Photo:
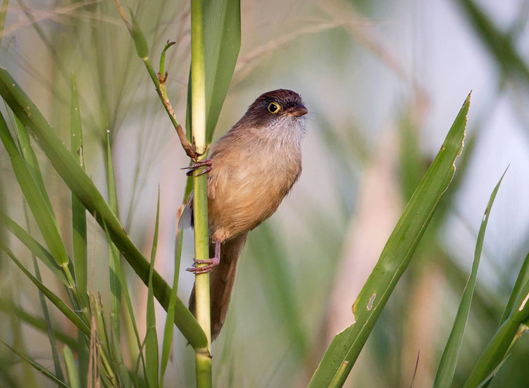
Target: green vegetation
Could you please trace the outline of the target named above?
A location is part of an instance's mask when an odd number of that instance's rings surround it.
[[[445,233],[461,220],[462,194],[471,177],[471,166],[480,146],[481,127],[488,117],[482,113],[473,123],[470,97],[458,96],[444,113],[449,119],[434,153],[425,152],[422,143],[429,116],[421,104],[428,99],[415,78],[406,76],[384,41],[358,27],[366,20],[348,2],[315,3],[305,16],[326,10],[330,20],[287,28],[300,7],[278,14],[278,8],[229,0],[178,2],[58,2],[52,14],[21,0],[16,4],[4,0],[0,6],[0,141],[0,341],[0,385],[16,387],[49,387],[278,386],[340,387],[345,386],[524,387],[529,376],[524,364],[529,349],[519,339],[529,326],[529,259],[527,243],[517,242],[508,272],[494,271],[496,285],[490,279],[491,254],[485,234],[495,197],[501,198],[509,173],[480,182],[476,190],[491,199],[479,205],[484,218],[464,222],[482,226],[464,238],[466,246],[476,247],[472,269],[466,250],[452,247]],[[194,276],[180,269],[208,256],[206,176],[186,178],[180,167],[206,158],[211,143],[242,115],[256,88],[268,90],[283,86],[302,92],[310,111],[303,177],[276,216],[252,232],[238,274],[229,316],[219,341],[211,345],[209,322],[209,274],[196,275],[197,318],[188,310],[186,302]],[[347,109],[327,104],[318,67],[333,66],[326,89],[345,88],[349,81],[350,51],[359,52],[358,43],[393,73],[409,82],[412,96],[398,107],[390,133],[376,133],[353,121]],[[502,32],[476,1],[464,0],[459,9],[497,64],[502,91],[514,79],[519,90],[528,87],[528,67],[516,46],[517,30]],[[193,189],[195,222],[193,247],[190,232],[174,228]],[[277,34],[263,39],[260,33],[264,25],[275,26]],[[361,13],[371,16],[385,7],[364,5]],[[489,266],[487,281],[480,279],[484,264]],[[378,116],[368,112],[369,124]],[[344,82],[332,85],[335,75]],[[22,52],[13,47],[22,41]]]

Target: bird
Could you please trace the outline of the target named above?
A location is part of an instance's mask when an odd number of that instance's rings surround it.
[[[212,341],[217,338],[225,321],[235,279],[237,262],[247,238],[247,234],[275,213],[284,198],[298,180],[302,171],[302,161],[301,142],[306,133],[305,124],[305,116],[308,112],[299,93],[285,89],[278,89],[261,94],[249,107],[241,119],[223,136],[213,145],[209,158],[185,168],[188,175],[198,170],[202,169],[198,174],[207,174],[208,220],[210,242],[209,249],[211,258],[206,260],[193,260],[197,264],[207,264],[200,267],[194,266],[186,270],[196,274],[210,272],[211,334]],[[191,194],[181,219],[187,219],[187,225],[192,224],[193,198]],[[195,316],[195,287],[193,286],[189,303],[190,310]]]

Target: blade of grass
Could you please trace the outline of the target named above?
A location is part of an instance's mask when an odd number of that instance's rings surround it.
[[[158,341],[156,327],[156,319],[153,292],[152,277],[154,271],[154,267],[158,240],[159,215],[160,205],[160,193],[158,189],[158,197],[156,218],[151,257],[147,303],[147,317],[146,328],[145,349],[147,376],[147,380],[150,387],[157,387],[159,379],[158,368],[159,368]]]
[[[96,187],[61,141],[36,107],[20,88],[5,69],[0,68],[0,94],[16,115],[21,121],[32,133],[56,170],[71,190],[90,213],[95,214],[97,222],[102,226],[106,223],[111,238],[123,255],[145,284],[148,282],[149,268],[149,263],[129,238],[118,219],[111,210]],[[197,321],[181,300],[177,299],[175,314],[175,323],[193,348],[202,348],[207,346],[207,338]],[[154,295],[165,310],[167,310],[172,290],[156,271],[153,276]]]
[[[526,323],[529,319],[529,282],[524,285],[519,294],[512,310],[509,316],[496,332],[482,353],[463,388],[472,388],[476,387],[488,379],[488,377],[508,355],[511,349],[521,336],[527,329]]]
[[[516,301],[520,297],[520,293],[522,292],[524,287],[528,284],[529,280],[529,253],[525,259],[516,281],[503,314],[500,322],[500,326],[506,321],[509,316],[513,312],[513,308]]]
[[[240,1],[226,0],[222,1],[204,2],[204,39],[206,90],[206,145],[211,143],[214,132],[234,71],[241,45],[241,32]]]
[[[99,347],[99,354],[102,366],[103,366],[102,377],[106,377],[110,382],[112,387],[118,386],[115,372],[113,371],[118,369],[114,368],[110,364],[108,355],[111,354],[110,349],[110,344],[107,331],[107,326],[105,322],[105,318],[103,312],[103,305],[100,293],[97,298],[92,294],[90,294],[91,299],[92,313],[95,317],[96,331],[98,339],[97,344]]]
[[[36,156],[31,146],[28,132],[23,126],[19,119],[15,117],[16,126],[18,139],[19,141],[21,154],[24,159],[33,178],[42,195],[43,198],[50,210],[51,214],[55,217],[53,210],[44,182]]]
[[[110,356],[114,368],[118,373],[119,378],[124,386],[131,386],[129,375],[124,364],[120,338],[121,332],[120,322],[121,300],[121,280],[117,274],[121,272],[121,267],[119,254],[111,240],[108,232],[108,228],[105,227],[105,232],[107,237],[107,241],[109,249],[109,272],[111,296],[110,333],[110,341],[106,335],[106,324],[105,327],[105,336],[107,343],[110,347],[108,352]],[[118,289],[119,299],[115,294]],[[101,315],[101,319],[104,321],[104,316]]]
[[[478,360],[463,388],[474,388],[484,384],[488,384],[493,377],[495,373],[504,362],[509,355],[510,350],[521,336],[527,329],[526,325],[519,322],[522,316],[526,321],[529,316],[529,309],[525,309],[520,305],[520,312],[512,315],[505,322],[498,330],[490,341]]]
[[[87,325],[83,322],[79,316],[75,313],[56,295],[33,276],[21,263],[6,245],[0,240],[0,249],[4,250],[12,260],[24,273],[46,296],[50,300],[70,321],[87,335],[90,335],[90,331]]]
[[[128,345],[130,349],[130,359],[133,360],[137,358],[142,360],[142,364],[144,369],[144,375],[146,375],[145,362],[143,354],[139,349],[141,348],[141,341],[134,314],[132,303],[129,292],[128,286],[122,270],[121,266],[115,266],[114,270],[117,271],[110,275],[118,278],[126,305],[127,309],[126,313],[133,331],[134,337],[129,337]],[[136,351],[132,352],[134,340],[135,337],[137,347]],[[173,327],[173,320],[170,319],[174,316],[174,314],[168,317]]]
[[[507,170],[506,170],[493,191],[491,195],[485,211],[478,235],[475,251],[471,274],[464,291],[458,310],[455,321],[441,359],[434,382],[434,388],[448,387],[449,388],[452,384],[459,356],[465,329],[469,314],[475,287],[485,233],[492,206],[502,181]]]
[[[203,16],[204,20],[204,46],[206,90],[206,145],[211,143],[214,132],[234,71],[240,49],[241,37],[240,0],[219,0],[211,2],[204,2]],[[193,87],[194,78],[190,75],[188,90],[188,103],[187,110],[189,119],[191,114],[193,101],[189,97]],[[194,124],[187,120],[186,125],[187,133],[191,134]]]
[[[112,353],[117,364],[121,367],[124,365],[121,350],[121,328],[120,321],[121,299],[122,298],[120,280],[115,274],[122,270],[115,267],[121,267],[119,251],[110,238],[107,227],[105,229],[107,236],[109,252],[110,289],[111,293],[111,310],[110,319],[111,329],[110,333],[113,352]],[[107,145],[107,179],[109,206],[113,213],[117,215],[117,198],[113,166],[110,135],[108,131],[106,135]]]
[[[3,115],[0,114],[0,137],[10,157],[14,172],[24,195],[52,255],[57,264],[62,267],[68,280],[69,286],[73,291],[75,284],[68,268],[69,258],[62,240],[56,219],[37,184],[33,178],[31,172],[22,156],[20,154],[5,122]]]
[[[497,367],[475,388],[483,388],[489,386],[493,377],[497,374],[499,370],[507,360],[507,358],[510,356],[508,355],[501,361],[503,362],[499,363]]]
[[[63,349],[63,354],[67,371],[69,383],[71,388],[81,388],[81,384],[78,372],[76,363],[71,349],[66,345]]]
[[[72,192],[72,240],[74,271],[80,302],[80,309],[87,312],[88,306],[88,298],[87,277],[88,273],[87,262],[87,239],[86,210],[82,204]],[[82,168],[84,169],[83,150],[83,142],[81,118],[76,78],[72,72],[71,81],[70,127],[70,149],[72,154]],[[78,356],[80,383],[83,387],[87,386],[88,367],[89,359],[89,342],[85,335],[79,331],[78,334],[79,347]]]
[[[86,220],[86,210],[79,200],[72,193],[72,223],[73,257],[76,283],[82,303],[82,307],[86,308],[88,304],[87,299],[87,243]],[[72,84],[71,105],[70,112],[71,116],[70,127],[71,153],[84,170],[83,151],[83,141],[81,119],[78,97],[76,78],[73,72],[71,86]]]
[[[189,190],[185,194],[183,203],[178,210],[178,213],[176,223],[177,227],[175,251],[175,266],[173,282],[173,287],[165,324],[164,329],[161,364],[160,381],[160,387],[164,387],[164,379],[166,370],[170,356],[173,338],[173,325],[170,318],[174,312],[178,287],[179,272],[180,266],[180,261],[182,252],[183,238],[184,231],[178,229],[179,222],[183,212],[184,207],[188,200]]]
[[[23,331],[19,319],[11,312],[8,313],[9,320],[9,324],[10,333],[9,338],[12,342],[12,347],[19,350],[22,355],[29,357],[26,342],[27,337]],[[23,382],[25,387],[30,388],[38,388],[37,382],[33,372],[32,368],[28,363],[23,363],[22,370],[18,371],[24,376]],[[12,287],[13,291],[9,290],[10,289],[5,290],[9,298],[14,299],[18,298],[17,293],[13,293],[15,287]],[[4,327],[8,325],[3,325]]]
[[[13,312],[17,317],[20,320],[31,326],[33,328],[45,333],[47,332],[47,328],[46,323],[42,318],[34,316],[19,307],[14,304],[12,300],[5,298],[0,298],[0,310],[5,313],[9,312]],[[77,340],[71,337],[67,334],[57,330],[58,329],[54,329],[54,336],[61,342],[77,351],[78,346]]]
[[[25,356],[3,341],[0,340],[6,346],[10,349],[21,358],[32,366],[38,371],[48,378],[52,381],[58,384],[63,387],[67,388],[71,387],[68,385],[60,380],[46,369],[45,367],[34,361],[28,357]]]
[[[15,236],[37,257],[44,263],[65,286],[68,286],[68,282],[60,266],[55,261],[50,253],[37,241],[13,220],[9,217],[0,209],[0,223],[4,226]]]
[[[337,382],[337,386],[341,386],[347,377],[365,343],[397,283],[410,262],[412,255],[432,216],[441,197],[448,187],[455,172],[455,161],[462,150],[470,99],[469,95],[454,122],[439,152],[416,190],[387,242],[376,266],[361,291],[353,307],[354,323],[335,337],[325,354],[309,384],[310,388],[327,386],[334,380],[340,371],[341,376]]]
[[[39,165],[35,154],[31,146],[28,132],[22,125],[20,121],[15,117],[17,132],[21,153],[25,161],[30,173],[39,189],[51,215],[55,218],[52,206],[46,190]],[[52,357],[54,362],[55,374],[59,380],[64,381],[64,375],[61,366],[57,344],[53,331],[52,323],[50,317],[49,312],[44,294],[39,289],[39,297],[44,317],[47,327],[47,332],[51,347],[52,353]],[[35,255],[32,255],[36,279],[40,282],[42,281],[38,264]],[[24,203],[24,213],[28,232],[30,232],[30,223],[26,203]]]
[[[45,296],[39,289],[39,297],[41,305],[43,312],[44,319],[46,324],[48,337],[50,342],[52,353],[52,357],[54,362],[55,374],[60,380],[64,381],[64,375],[61,366],[57,344],[50,316],[48,307],[46,301]],[[35,276],[38,281],[42,283],[42,280],[37,260],[34,254],[32,258],[34,266]],[[29,229],[29,220],[27,216],[27,211],[25,211],[26,215],[26,221]]]

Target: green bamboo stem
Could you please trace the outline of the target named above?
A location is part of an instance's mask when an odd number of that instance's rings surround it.
[[[192,31],[191,38],[192,53],[191,66],[192,90],[191,89],[192,107],[191,113],[193,142],[200,160],[206,159],[206,101],[203,20],[203,8],[202,0],[191,0],[191,26]],[[197,387],[212,387],[211,368],[211,355],[210,304],[209,273],[196,275],[195,283],[196,301],[196,314],[197,320],[206,335],[208,343],[207,349],[196,349],[196,365]],[[194,197],[193,201],[195,234],[195,259],[202,260],[209,258],[209,240],[207,216],[207,177],[203,175],[198,177],[195,171],[194,182]]]

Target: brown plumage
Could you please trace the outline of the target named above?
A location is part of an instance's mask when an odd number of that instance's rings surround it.
[[[237,260],[245,243],[248,232],[256,227],[273,214],[299,177],[302,169],[302,161],[300,144],[305,132],[304,116],[307,112],[299,94],[289,90],[280,89],[263,94],[251,105],[245,115],[235,124],[233,128],[217,141],[211,150],[210,163],[201,163],[211,167],[208,177],[208,216],[211,241],[210,246],[210,257],[215,256],[215,242],[220,242],[220,263],[208,266],[208,271],[213,269],[210,276],[211,290],[211,324],[212,340],[217,337],[225,320],[235,276]],[[189,302],[191,311],[195,314],[195,292],[194,287]],[[187,207],[192,210],[192,200]],[[192,272],[201,270],[193,267]]]

